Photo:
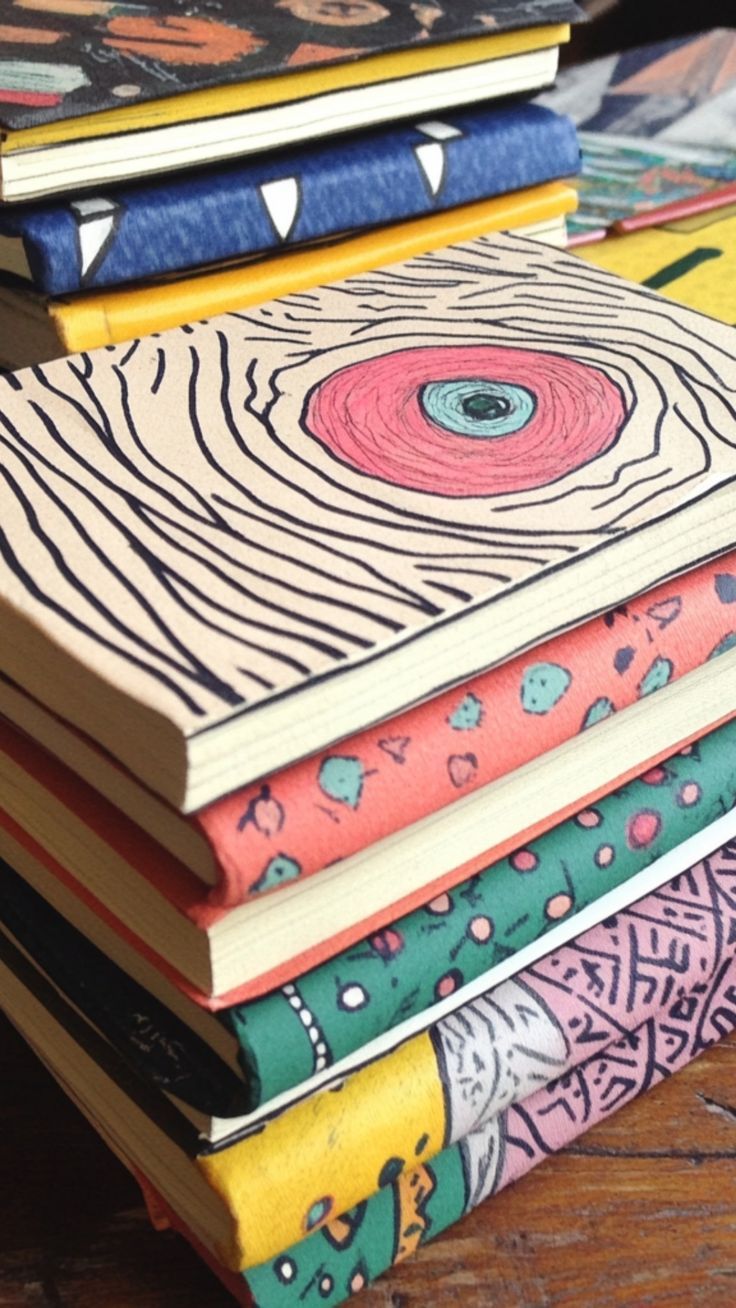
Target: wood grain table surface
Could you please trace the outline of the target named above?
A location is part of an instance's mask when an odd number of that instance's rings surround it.
[[[656,1306],[736,1305],[736,1036],[704,1055],[679,1074],[580,1139],[576,1146],[547,1161],[356,1299],[365,1308],[604,1308],[608,1305]],[[0,1018],[0,1308],[226,1308],[234,1302],[178,1236],[152,1231],[133,1180],[103,1145],[5,1020]]]

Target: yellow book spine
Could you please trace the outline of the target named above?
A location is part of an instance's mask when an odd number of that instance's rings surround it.
[[[219,1258],[230,1270],[241,1271],[274,1256],[336,1218],[394,1178],[410,1162],[413,1168],[434,1157],[445,1145],[446,1116],[443,1089],[432,1041],[425,1032],[352,1075],[338,1091],[324,1089],[269,1121],[263,1130],[216,1153],[200,1156],[196,1163],[231,1215],[232,1239],[228,1247],[216,1250]]]
[[[535,224],[573,211],[578,201],[574,188],[555,182],[377,229],[363,235],[308,249],[290,251],[256,262],[160,283],[83,295],[67,301],[50,301],[49,311],[64,349],[71,353],[119,343],[156,331],[161,331],[215,315],[241,309],[419,255],[448,244],[469,240],[489,232]]]

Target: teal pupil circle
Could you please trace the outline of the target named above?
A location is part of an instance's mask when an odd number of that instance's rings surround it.
[[[536,407],[536,400],[533,393],[520,385],[483,379],[429,382],[420,389],[419,402],[426,417],[450,433],[484,439],[509,435],[519,431],[533,417]]]

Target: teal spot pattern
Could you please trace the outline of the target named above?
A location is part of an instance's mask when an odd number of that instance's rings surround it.
[[[721,639],[708,656],[709,660],[717,657],[736,647],[736,632],[730,632]]]
[[[610,716],[615,712],[615,708],[611,700],[605,697],[600,697],[590,706],[585,715],[580,730],[584,730],[592,726]]]
[[[261,893],[269,891],[287,882],[298,878],[301,874],[301,865],[296,860],[285,854],[279,853],[271,859],[259,877],[250,887],[251,891],[255,893]]]
[[[483,703],[474,693],[468,693],[448,718],[449,724],[454,730],[471,730],[479,726],[483,716]]]
[[[321,763],[318,779],[320,788],[328,797],[357,810],[362,795],[365,773],[363,763],[355,756],[329,756]]]
[[[542,715],[550,711],[562,698],[571,684],[572,678],[568,670],[558,664],[550,663],[538,663],[527,668],[524,673],[521,685],[521,703],[524,711],[531,714]]]
[[[668,658],[657,657],[642,678],[637,688],[638,697],[643,697],[660,689],[670,681],[674,670],[674,665]]]

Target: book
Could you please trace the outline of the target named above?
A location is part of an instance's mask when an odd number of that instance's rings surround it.
[[[464,1195],[492,1193],[503,1174],[503,1158],[494,1147],[506,1113],[552,1079],[554,1094],[561,1092],[555,1073],[582,1065],[589,1052],[584,1033],[574,1021],[577,1005],[591,1013],[585,962],[586,947],[614,982],[618,963],[607,941],[615,922],[593,933],[571,957],[580,969],[581,992],[574,967],[561,977],[551,964],[548,978],[543,965],[535,973],[532,991],[501,987],[505,1005],[493,1014],[493,994],[486,999],[495,1022],[504,1015],[523,1024],[526,1042],[518,1076],[497,1076],[515,1050],[514,1031],[504,1043],[500,1069],[488,1049],[473,1079],[476,1095],[467,1094],[462,1072],[464,1054],[471,1056],[474,1036],[487,1043],[482,1001],[471,1010],[475,1020],[459,1033],[447,1024],[447,1061],[442,1064],[443,1037],[439,1036],[434,1060],[435,1078],[447,1086],[447,1096],[434,1114],[431,1100],[410,1077],[416,1044],[351,1078],[339,1092],[318,1096],[268,1124],[264,1130],[239,1144],[192,1160],[195,1144],[161,1102],[144,1091],[109,1047],[85,1025],[4,932],[0,939],[3,1007],[73,1096],[138,1171],[145,1172],[165,1202],[230,1271],[254,1266],[259,1248],[270,1248],[269,1259],[288,1252],[282,1241],[288,1227],[320,1244],[334,1230],[340,1192],[326,1192],[324,1173],[311,1179],[309,1169],[295,1166],[289,1139],[296,1125],[303,1124],[308,1145],[317,1139],[331,1115],[340,1118],[333,1144],[338,1168],[350,1157],[356,1166],[346,1189],[378,1191],[382,1168],[371,1167],[378,1152],[392,1163],[382,1191],[451,1148],[469,1140],[464,1124],[486,1141],[486,1148],[467,1151]],[[650,952],[671,939],[673,949],[629,1004],[613,999],[611,1012],[600,992],[594,1014],[616,1074],[615,1042],[624,1035],[630,1054],[638,1050],[645,1079],[655,1061],[671,1069],[726,1029],[735,963],[726,941],[730,913],[733,852],[728,846],[644,908],[662,923],[661,940],[653,946],[646,922],[633,927],[631,965],[638,964],[635,930],[645,932]],[[408,1090],[394,1121],[374,1121],[365,1140],[356,1130],[357,1114],[348,1115],[346,1107],[370,1106],[381,1078],[390,1072],[387,1091],[399,1097]],[[537,987],[558,987],[567,983],[552,1017],[547,1004],[538,1007],[539,1056],[523,1019]],[[407,1156],[387,1153],[416,1113],[422,1124],[421,1146]],[[693,977],[673,996],[669,978],[681,941],[689,942],[685,974]],[[650,1040],[638,1037],[644,1023],[664,1020],[662,1051],[654,1060]],[[252,1202],[274,1173],[275,1177],[260,1206]],[[451,1124],[443,1142],[441,1122],[447,1115]],[[592,1063],[601,1077],[600,1046]],[[563,1025],[569,1017],[574,1023],[568,1040]],[[263,1173],[254,1163],[266,1159]]]
[[[733,715],[736,704],[736,649],[728,652],[519,769],[429,818],[376,843],[369,852],[342,860],[315,875],[229,909],[211,904],[200,882],[157,845],[134,830],[120,812],[72,772],[47,757],[40,748],[5,725],[0,738],[1,830],[41,861],[49,860],[55,875],[122,936],[129,947],[146,955],[197,1002],[216,1009],[255,997],[287,982],[461,883],[690,743]],[[145,861],[137,863],[140,849],[147,850]],[[622,765],[622,741],[628,766]]]
[[[603,134],[580,133],[583,167],[577,186],[580,204],[570,223],[570,244],[576,246],[603,239],[607,231],[616,230],[621,222],[638,219],[639,224],[656,225],[658,207],[679,202],[700,202],[707,207],[712,197],[736,178],[736,152],[713,151],[710,158],[694,147],[666,147],[658,143],[656,148],[616,139],[612,141]]]
[[[333,866],[538,759],[540,769],[548,767],[541,756],[736,646],[732,604],[736,596],[736,552],[732,551],[629,602],[412,709],[249,786],[240,788],[196,813],[183,816],[152,794],[101,750],[7,680],[0,677],[0,714],[76,773],[136,825],[128,829],[127,860],[138,871],[151,861],[150,842],[135,840],[138,827],[211,888],[206,898],[213,907],[235,907]],[[619,765],[625,771],[637,762],[635,739],[623,735]],[[456,853],[463,862],[466,817],[463,830],[455,830]],[[367,856],[362,860],[363,876],[371,865]]]
[[[329,2],[261,0],[244,6],[236,0],[221,0],[216,14],[199,0],[187,4],[184,12],[177,0],[154,0],[142,6],[60,0],[33,0],[33,4],[12,7],[4,41],[20,47],[25,59],[3,65],[0,97],[7,126],[14,130],[81,118],[127,105],[170,100],[190,91],[216,91],[219,87],[283,75],[294,78],[300,70],[358,63],[388,51],[427,49],[456,40],[550,24],[564,24],[582,17],[579,7],[564,0],[455,0],[452,4],[412,5],[403,0],[358,0],[348,8]],[[49,53],[60,57],[49,67]]]
[[[736,295],[734,279],[736,275],[736,192],[731,203],[723,207],[668,221],[663,225],[615,237],[579,251],[585,261],[635,279],[680,302],[695,306],[728,322],[736,322]]]
[[[736,128],[736,29],[716,28],[706,32],[675,37],[609,55],[565,70],[554,90],[541,96],[541,102],[569,114],[582,131],[670,146],[701,146],[705,151],[726,146],[733,141]]]
[[[25,12],[14,5],[4,40],[22,47],[25,59],[6,59],[0,67],[2,198],[17,200],[201,164],[360,127],[549,84],[554,78],[559,44],[570,36],[566,18],[579,16],[576,7],[561,0],[511,5],[488,0],[479,8],[464,1],[446,8],[446,23],[424,23],[428,11],[397,0],[391,10],[374,4],[369,23],[343,24],[342,41],[320,42],[313,6],[294,0],[290,10],[269,2],[214,15],[202,5],[188,5],[185,15],[170,3],[122,14],[117,6],[45,4],[41,24],[36,6]],[[340,29],[334,11],[324,28]]]
[[[241,1135],[308,1094],[384,1054],[626,906],[691,865],[736,830],[736,729],[731,722],[505,859],[323,964],[263,998],[208,1014],[174,987],[144,956],[127,949],[122,938],[56,875],[53,864],[1,831],[0,920],[60,992],[110,1042],[141,1079],[167,1094],[203,1137],[218,1142]]]
[[[579,166],[579,148],[572,120],[522,100],[443,114],[441,119],[392,124],[381,129],[315,143],[273,155],[250,157],[202,171],[175,174],[117,188],[113,192],[0,209],[0,268],[28,281],[46,296],[60,296],[174,274],[316,241],[463,205],[574,175]]]
[[[245,309],[277,295],[310,289],[325,281],[365,271],[385,263],[501,229],[551,245],[566,245],[566,215],[574,209],[578,199],[572,187],[552,182],[376,228],[362,234],[215,269],[198,271],[182,278],[160,279],[88,294],[50,299],[16,283],[0,282],[0,362],[12,368],[36,364],[74,352],[118,343],[217,314]]]
[[[3,527],[0,584],[4,633],[0,672],[100,744],[182,812],[193,809],[459,682],[733,546],[736,417],[720,398],[736,385],[735,331],[565,254],[512,236],[495,234],[187,328],[2,377]]]
[[[581,202],[572,231],[576,239],[599,239],[613,222],[679,199],[701,195],[736,178],[736,31],[721,28],[638,47],[563,70],[554,89],[541,95],[540,102],[572,116],[580,130],[583,166],[579,187]]]

